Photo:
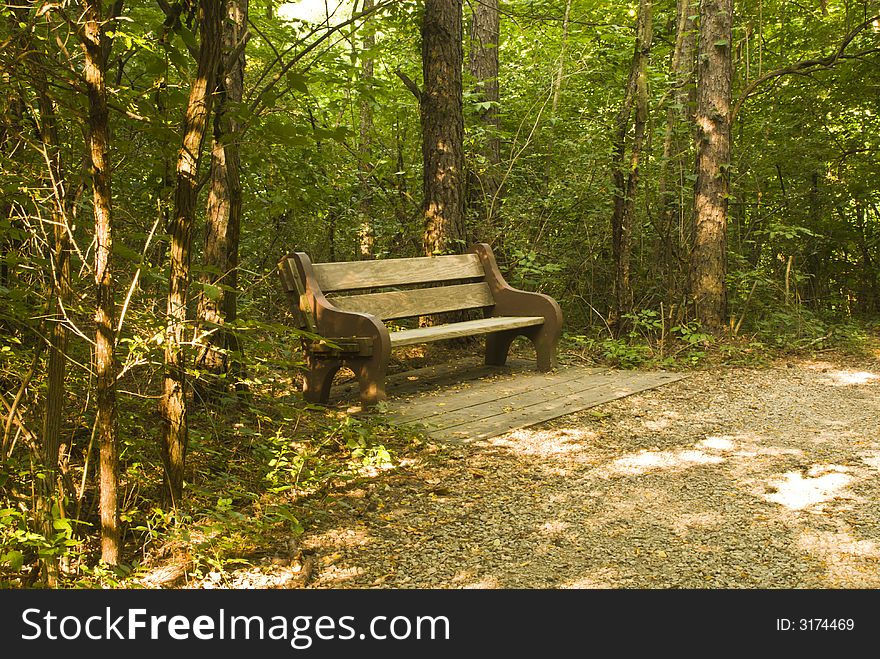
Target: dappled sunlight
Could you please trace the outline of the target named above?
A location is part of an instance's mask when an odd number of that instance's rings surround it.
[[[858,371],[846,368],[836,368],[835,365],[828,362],[814,362],[805,366],[812,371],[821,371],[823,376],[822,380],[826,384],[841,387],[864,384],[869,384],[880,379],[880,373],[876,373],[869,371]]]
[[[596,570],[594,574],[583,576],[563,582],[556,587],[563,589],[609,589],[619,587],[614,583],[618,577],[617,572],[610,568],[604,568]]]
[[[591,430],[580,428],[567,428],[547,430],[536,430],[524,428],[490,439],[486,443],[492,446],[505,448],[517,455],[546,457],[561,456],[569,458],[574,454],[592,452],[592,446],[599,438],[599,434]]]
[[[539,534],[545,536],[556,537],[565,532],[571,525],[565,522],[557,520],[549,521],[539,526]]]
[[[679,515],[673,520],[672,529],[678,536],[687,536],[694,529],[699,529],[710,528],[720,526],[724,523],[724,516],[717,512],[705,512],[701,513],[686,513]]]
[[[868,456],[862,456],[862,461],[867,465],[875,470],[880,471],[880,453],[875,453]]]
[[[806,530],[801,535],[797,543],[801,549],[824,560],[832,587],[880,588],[880,547],[875,540],[860,540],[845,532],[821,532]]]
[[[733,440],[729,436],[717,437],[708,437],[695,445],[697,449],[701,449],[725,451],[733,450],[736,446]]]
[[[828,377],[837,385],[860,385],[869,383],[874,381],[880,379],[880,375],[874,373],[863,371],[836,371],[828,373]]]
[[[852,498],[851,494],[846,493],[845,488],[854,480],[847,467],[832,465],[817,465],[810,468],[805,475],[798,471],[787,472],[780,477],[766,481],[768,490],[760,496],[767,501],[782,505],[791,510],[800,510],[838,498]]]
[[[667,429],[671,425],[671,421],[667,419],[660,419],[658,420],[653,420],[645,421],[643,425],[649,430],[654,431],[661,431]]]
[[[608,467],[597,470],[601,476],[624,476],[641,475],[654,470],[665,469],[683,469],[702,464],[716,464],[724,462],[724,457],[710,455],[698,450],[668,451],[651,451],[643,450],[636,454],[625,456],[612,462]]]
[[[348,547],[346,548],[365,546],[371,542],[370,534],[366,528],[335,528],[326,532],[314,535],[311,540],[312,544],[320,546],[339,548]]]
[[[503,587],[496,577],[486,576],[481,579],[467,583],[462,583],[459,587],[463,589],[499,589]],[[459,580],[458,577],[453,579],[454,582]]]
[[[823,532],[805,531],[801,536],[799,542],[800,547],[804,550],[820,554],[826,557],[838,554],[845,554],[870,558],[880,559],[880,547],[875,540],[857,540],[848,533],[844,532]]]

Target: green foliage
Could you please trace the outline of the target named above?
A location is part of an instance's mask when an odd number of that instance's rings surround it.
[[[542,263],[541,257],[533,250],[526,251],[518,249],[514,249],[511,254],[511,267],[513,274],[513,281],[516,286],[525,288],[529,290],[546,290],[548,286],[552,288],[554,281],[563,267],[557,263]]]
[[[303,502],[333,486],[391,466],[409,436],[383,423],[305,405],[297,392],[303,333],[292,329],[274,265],[291,248],[309,253],[317,261],[357,259],[364,224],[372,230],[374,256],[416,256],[422,251],[420,120],[418,102],[396,71],[420,84],[419,2],[393,2],[365,20],[331,33],[325,23],[272,17],[261,6],[251,8],[244,101],[226,109],[240,125],[242,216],[235,321],[225,325],[239,340],[225,354],[241,368],[217,377],[224,392],[213,399],[203,393],[213,380],[194,366],[198,327],[188,324],[186,348],[193,391],[186,501],[174,512],[164,506],[155,399],[162,393],[168,254],[167,222],[174,202],[175,167],[200,35],[188,15],[168,32],[159,4],[140,0],[125,3],[124,18],[107,24],[112,38],[109,96],[114,204],[113,272],[117,298],[122,514],[127,563],[116,569],[99,564],[94,447],[95,390],[91,366],[94,304],[91,173],[86,163],[87,96],[82,93],[83,53],[59,5],[9,5],[0,10],[0,63],[4,84],[0,132],[0,397],[19,401],[20,421],[0,458],[0,571],[19,577],[42,556],[64,557],[69,585],[127,585],[160,546],[191,545],[192,574],[203,575],[248,563],[267,538],[302,533],[309,525]],[[657,3],[648,79],[650,118],[632,229],[633,312],[623,316],[624,336],[609,339],[604,320],[612,307],[615,275],[610,233],[615,120],[623,102],[635,35],[630,4],[573,0],[569,29],[563,29],[564,3],[547,0],[512,0],[502,5],[497,129],[475,123],[479,112],[490,108],[467,79],[465,132],[470,153],[489,136],[500,139],[504,183],[494,226],[470,212],[470,232],[491,242],[513,285],[548,293],[561,302],[567,323],[566,350],[620,368],[699,367],[716,362],[757,365],[787,351],[862,350],[878,329],[866,321],[880,312],[880,142],[880,82],[876,29],[860,32],[834,66],[770,80],[744,101],[733,129],[733,158],[722,170],[729,177],[728,296],[737,336],[711,335],[688,315],[687,278],[693,181],[692,125],[665,121],[679,100],[679,82],[669,67],[675,42],[675,3]],[[775,0],[745,0],[737,12],[731,49],[737,55],[734,98],[755,78],[795,62],[828,56],[864,17],[862,6],[833,0],[816,7]],[[31,492],[41,477],[28,436],[39,437],[46,400],[46,347],[59,280],[51,259],[58,213],[68,218],[71,281],[64,322],[70,329],[62,435],[69,444],[70,499],[49,535],[39,531]],[[224,275],[202,267],[202,231],[196,227],[189,306],[194,313],[200,298],[222,302],[233,288],[201,277]],[[198,173],[200,209],[207,205],[210,134]],[[478,174],[490,167],[482,156],[467,163]],[[676,142],[668,163],[661,150],[668,137]],[[51,124],[58,138],[44,142],[40,129]],[[367,30],[377,43],[362,48]]]

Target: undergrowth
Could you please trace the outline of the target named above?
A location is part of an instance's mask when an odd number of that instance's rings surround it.
[[[607,331],[588,333],[567,332],[563,335],[562,350],[570,356],[622,369],[650,368],[689,369],[709,368],[717,365],[740,366],[766,366],[778,360],[832,353],[853,358],[876,359],[880,353],[880,321],[826,319],[802,307],[778,309],[759,317],[744,332],[732,327],[720,332],[710,332],[697,321],[676,321],[660,317],[660,312],[650,309],[624,315],[626,331],[616,338]]]
[[[380,415],[360,415],[349,409],[305,404],[295,380],[297,354],[281,347],[287,343],[268,340],[253,349],[248,366],[247,392],[231,393],[207,401],[196,395],[192,407],[184,500],[175,508],[165,505],[155,396],[148,395],[150,386],[120,397],[120,495],[124,554],[122,564],[111,568],[100,563],[98,501],[93,477],[96,457],[85,418],[71,425],[70,481],[72,493],[51,534],[37,533],[29,517],[28,479],[41,477],[22,451],[0,465],[0,587],[12,588],[37,586],[38,557],[57,554],[62,568],[61,588],[142,587],[145,576],[165,562],[177,563],[187,583],[210,575],[221,584],[234,569],[259,567],[267,556],[312,528],[314,513],[332,504],[335,491],[380,478],[423,445],[417,431],[389,423]],[[671,322],[650,309],[628,315],[625,334],[615,339],[607,333],[566,332],[560,347],[560,361],[576,359],[618,368],[702,369],[720,365],[759,367],[796,356],[839,355],[876,360],[880,354],[880,322],[853,321],[832,323],[802,309],[759,316],[745,331],[712,334],[694,322]],[[393,369],[405,369],[454,360],[463,351],[473,358],[478,347],[439,346],[395,360]],[[530,347],[515,343],[514,355],[534,357]]]

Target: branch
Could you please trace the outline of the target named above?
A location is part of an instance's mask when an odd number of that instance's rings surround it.
[[[855,38],[860,33],[875,22],[880,19],[880,15],[876,15],[869,18],[849,32],[835,52],[825,57],[815,59],[803,60],[767,73],[754,80],[745,88],[733,107],[730,116],[730,124],[733,124],[743,104],[756,89],[766,82],[781,76],[795,74],[805,74],[820,69],[832,68],[840,59],[850,59],[845,54],[845,50]]]
[[[417,84],[398,68],[394,72],[403,83],[415,97],[421,105],[422,100],[422,93]]]
[[[275,75],[257,94],[249,106],[249,111],[253,113],[259,106],[263,98],[284,76],[293,66],[334,34],[346,27],[374,13],[384,9],[393,4],[393,0],[388,0],[375,5],[370,9],[363,11],[340,23],[329,28],[318,38],[292,57],[290,61],[284,63]],[[260,78],[261,81],[271,68],[282,62],[283,55],[287,55],[296,45],[289,48],[270,65]]]
[[[181,25],[180,17],[184,10],[184,6],[182,2],[176,2],[172,5],[166,0],[157,0],[157,4],[166,16],[163,26],[163,34],[161,39],[163,40],[168,33],[173,31]],[[184,43],[190,54],[194,59],[198,59],[198,49],[185,42]]]

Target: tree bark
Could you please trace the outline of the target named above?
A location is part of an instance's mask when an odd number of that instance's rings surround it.
[[[423,182],[424,254],[431,255],[451,252],[462,253],[466,244],[464,217],[462,70],[462,0],[425,0],[422,28],[422,50],[424,89],[421,93],[420,114],[422,132]]]
[[[237,359],[230,359],[230,353],[238,353],[240,346],[236,333],[227,327],[237,318],[237,275],[242,198],[240,174],[240,146],[241,124],[231,111],[243,100],[245,57],[244,41],[247,37],[248,0],[227,0],[222,31],[222,55],[220,59],[215,92],[217,106],[214,116],[211,158],[211,183],[208,199],[204,251],[205,273],[202,277],[203,289],[199,297],[200,344],[197,365],[215,377],[241,371]]]
[[[499,87],[499,58],[498,49],[500,34],[499,0],[482,0],[474,4],[470,30],[469,72],[477,84],[475,97],[481,102],[491,104],[478,111],[477,122],[481,137],[468,168],[468,202],[472,216],[476,221],[476,233],[482,239],[494,237],[501,203],[501,178],[499,169],[501,160],[501,144],[498,132],[500,92]]]
[[[84,4],[84,68],[89,105],[88,144],[93,190],[93,200],[95,223],[95,247],[94,266],[96,290],[95,322],[96,326],[95,360],[97,417],[96,422],[96,437],[100,450],[100,485],[101,557],[106,564],[115,565],[119,562],[120,538],[118,519],[118,464],[115,342],[114,318],[115,310],[111,264],[112,238],[112,203],[108,113],[105,82],[106,66],[106,51],[101,0],[87,0]]]
[[[358,150],[359,154],[358,167],[360,194],[358,205],[360,216],[358,255],[362,259],[372,259],[374,251],[375,232],[372,221],[373,206],[372,189],[370,183],[372,153],[373,149],[372,138],[373,131],[372,92],[374,81],[374,60],[372,54],[366,54],[374,48],[376,43],[375,34],[370,26],[364,26],[360,77],[362,86],[362,95],[359,107],[359,137]],[[362,11],[367,12],[374,8],[374,0],[364,0]]]
[[[52,222],[51,279],[50,308],[47,317],[48,327],[48,351],[46,373],[46,398],[43,415],[40,463],[45,471],[36,488],[36,530],[49,539],[55,535],[53,520],[64,515],[63,457],[65,453],[61,432],[64,409],[66,360],[69,332],[66,322],[65,307],[70,297],[70,243],[67,223],[68,197],[58,132],[57,107],[50,95],[45,58],[39,55],[27,32],[18,27],[27,22],[28,6],[22,5],[17,7],[11,7],[10,26],[16,37],[16,47],[27,67],[36,97],[38,114],[36,114],[39,142],[46,170],[44,185],[51,192],[50,215]],[[42,560],[41,580],[49,587],[56,587],[59,575],[58,556],[51,555]],[[15,129],[20,130],[20,119],[25,104],[19,96],[14,103]]]
[[[696,121],[696,177],[694,203],[694,242],[691,255],[690,292],[696,317],[708,330],[719,331],[724,326],[727,315],[726,260],[727,236],[727,202],[729,189],[730,143],[730,115],[732,64],[731,52],[733,0],[701,0]]]
[[[188,434],[187,422],[186,379],[187,353],[184,347],[184,335],[187,318],[187,301],[190,279],[192,232],[195,219],[199,161],[211,107],[218,63],[221,55],[221,25],[223,14],[222,4],[213,0],[200,0],[200,41],[196,76],[192,83],[183,126],[183,142],[177,158],[174,209],[169,228],[170,240],[170,266],[164,360],[165,364],[163,395],[161,403],[163,456],[166,480],[166,494],[171,504],[176,506],[182,493]]]

